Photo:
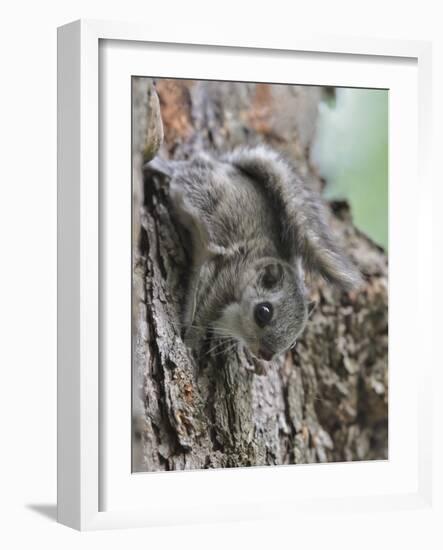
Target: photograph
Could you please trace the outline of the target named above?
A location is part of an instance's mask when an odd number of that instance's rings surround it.
[[[443,549],[443,408],[439,342],[443,296],[443,230],[440,144],[443,79],[441,17],[427,5],[394,7],[376,0],[365,7],[349,1],[271,4],[187,2],[68,2],[10,3],[3,31],[4,51],[2,187],[4,259],[2,368],[3,466],[3,549],[113,549],[265,550],[301,545],[311,550]]]
[[[388,460],[388,254],[388,178],[389,90],[324,85],[179,79],[140,75],[131,77],[132,163],[132,262],[132,367],[132,471],[136,473],[380,460]]]

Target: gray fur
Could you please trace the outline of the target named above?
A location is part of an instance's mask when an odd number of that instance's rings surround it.
[[[226,160],[260,183],[266,191],[274,207],[280,214],[280,234],[284,256],[290,260],[297,256],[301,258],[305,269],[318,274],[328,281],[348,291],[360,284],[360,274],[338,247],[325,221],[325,215],[322,202],[318,196],[308,189],[294,169],[274,151],[264,146],[252,149],[240,149],[226,156]]]
[[[181,224],[191,233],[193,262],[188,298],[184,314],[187,343],[197,349],[209,329],[218,337],[231,337],[244,344],[255,356],[264,348],[272,357],[290,348],[304,327],[308,317],[308,306],[303,274],[304,270],[316,272],[329,281],[346,289],[351,288],[359,282],[359,273],[339,250],[326,224],[320,199],[307,188],[291,166],[269,147],[260,147],[239,149],[218,159],[202,154],[189,161],[167,165],[158,161],[152,168],[171,177],[170,188],[171,201]],[[272,321],[261,329],[254,320],[254,306],[261,302],[271,303],[274,310]]]

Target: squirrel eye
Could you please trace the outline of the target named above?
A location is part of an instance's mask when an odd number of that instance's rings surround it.
[[[273,315],[273,306],[268,302],[264,302],[256,305],[254,309],[254,317],[257,324],[261,329],[268,324],[269,324],[272,319]]]

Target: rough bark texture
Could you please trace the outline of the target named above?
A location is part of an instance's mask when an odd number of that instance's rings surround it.
[[[318,281],[311,281],[312,294],[319,304],[295,350],[269,365],[265,372],[256,372],[242,351],[233,351],[228,354],[209,353],[197,364],[181,338],[179,313],[186,287],[186,277],[190,263],[183,245],[183,236],[171,214],[167,182],[160,177],[142,177],[142,163],[152,137],[152,117],[156,116],[151,82],[147,79],[133,79],[134,213],[134,229],[133,269],[134,471],[145,471],[377,459],[387,458],[388,396],[388,352],[387,259],[385,253],[353,227],[347,204],[332,204],[330,210],[333,229],[365,276],[365,284],[362,290],[352,295],[335,291]],[[225,151],[240,144],[266,142],[290,155],[309,184],[319,191],[324,185],[309,160],[310,146],[314,135],[318,104],[324,92],[321,88],[278,85],[159,80],[156,86],[159,96],[165,136],[162,153],[172,158],[186,158],[197,150]]]

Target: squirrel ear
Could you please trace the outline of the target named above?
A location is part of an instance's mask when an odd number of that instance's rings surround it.
[[[284,272],[282,265],[278,262],[271,262],[265,265],[260,276],[260,282],[263,286],[263,287],[268,289],[273,287],[282,280]]]

